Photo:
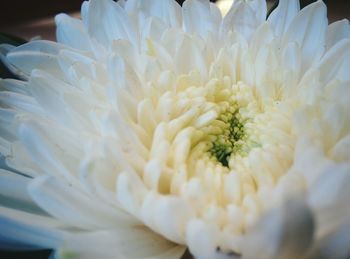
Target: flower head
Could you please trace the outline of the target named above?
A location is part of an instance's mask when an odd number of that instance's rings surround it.
[[[194,256],[200,258],[310,258],[332,254],[336,258],[346,258],[350,248],[348,233],[350,207],[347,203],[350,183],[350,137],[349,96],[350,24],[345,20],[328,25],[324,2],[318,1],[300,10],[298,0],[283,0],[267,19],[265,0],[235,1],[227,15],[222,17],[218,8],[207,0],[187,0],[181,8],[174,0],[91,0],[82,3],[82,21],[63,14],[56,16],[58,42],[33,41],[18,47],[7,45],[1,47],[2,58],[22,80],[2,79],[0,98],[0,151],[6,162],[0,176],[2,185],[1,194],[9,200],[0,210],[4,231],[1,237],[8,243],[19,242],[29,245],[56,248],[61,255],[101,258],[180,258],[187,247]]]

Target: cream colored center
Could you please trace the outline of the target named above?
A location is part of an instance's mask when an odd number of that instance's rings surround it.
[[[291,108],[293,104],[286,102],[262,102],[253,88],[242,83],[232,84],[228,77],[221,80],[213,79],[203,87],[189,85],[185,87],[163,93],[158,100],[156,106],[156,125],[153,131],[153,140],[150,146],[151,152],[149,160],[143,174],[143,179],[147,186],[163,194],[170,194],[180,196],[187,200],[196,211],[199,217],[214,219],[224,226],[234,223],[235,231],[241,232],[256,219],[263,209],[266,190],[270,190],[291,165],[295,139],[291,130]]]

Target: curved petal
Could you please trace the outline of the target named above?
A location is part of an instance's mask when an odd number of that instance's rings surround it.
[[[206,39],[210,32],[214,33],[218,30],[219,26],[219,21],[212,14],[212,9],[210,5],[209,1],[203,0],[186,0],[183,5],[182,9],[183,23],[183,27],[185,31],[190,34],[197,34],[202,37]]]
[[[190,252],[194,255],[199,258],[212,258],[213,254],[215,254],[216,249],[218,245],[217,241],[218,234],[218,230],[215,225],[207,224],[202,220],[198,219],[192,219],[188,224],[186,230],[186,237]]]
[[[278,6],[271,14],[267,19],[271,24],[274,29],[276,36],[280,37],[286,32],[289,27],[290,24],[293,19],[298,13],[300,9],[300,5],[299,0],[280,0]]]
[[[32,202],[32,200],[29,195],[27,191],[27,186],[31,178],[0,168],[0,195],[2,195],[10,197],[27,202]]]
[[[267,7],[266,0],[251,0],[253,1],[248,1],[248,3],[253,10],[254,10],[255,16],[257,20],[258,24],[259,24],[263,23],[266,19],[267,13]]]
[[[320,80],[325,84],[329,83],[331,80],[335,80],[346,81],[350,80],[350,73],[348,73],[348,69],[350,65],[350,39],[344,39],[336,44],[325,54],[320,62],[319,61],[318,67],[320,71]]]
[[[3,207],[0,206],[0,249],[9,249],[13,250],[24,249],[57,248],[63,243],[63,233],[55,228],[60,226],[60,223],[48,217],[28,213]]]
[[[288,259],[299,258],[306,252],[310,245],[311,245],[315,227],[312,213],[305,203],[298,200],[290,200],[277,209],[273,210],[259,221],[255,227],[248,232],[242,243],[243,258],[290,258]]]
[[[298,14],[291,22],[287,31],[284,36],[283,41],[283,45],[287,44],[290,42],[294,42],[298,43],[302,53],[302,71],[307,70],[312,64],[320,59],[323,54],[325,50],[326,33],[328,24],[327,15],[327,10],[325,4],[321,0],[309,5],[301,10]]]
[[[113,1],[109,0],[91,0],[89,3],[87,25],[88,23],[88,32],[91,36],[95,38],[103,45],[108,48],[111,44],[113,40],[122,39],[128,40],[136,45],[136,37],[133,26],[128,15],[122,7]]]
[[[310,254],[307,258],[310,259],[328,258],[337,259],[348,259],[350,252],[350,220],[345,224],[344,224],[339,228],[333,231],[325,237],[319,241],[314,247]],[[333,218],[329,220],[334,220]]]
[[[150,230],[144,227],[139,227],[127,228],[121,227],[121,228],[84,233],[68,234],[65,237],[65,243],[62,247],[60,253],[61,255],[68,254],[74,255],[74,258],[111,258],[128,258],[132,259],[145,258],[159,259],[164,258],[169,258],[176,259],[180,258],[185,251],[185,247],[177,245],[166,240],[162,237],[154,233]]]
[[[40,126],[37,122],[33,121],[26,121],[22,122],[18,130],[19,139],[21,140],[21,144],[26,148],[33,161],[41,161],[37,165],[41,168],[43,172],[60,177],[64,176],[65,178],[70,180],[71,183],[77,183],[77,181],[74,177],[74,174],[77,174],[78,166],[78,160],[74,159],[74,151],[70,156],[67,148],[64,152],[59,146],[59,140],[56,135],[56,141],[52,141],[52,139]],[[61,133],[61,139],[63,136]]]
[[[44,70],[57,78],[64,78],[60,68],[58,64],[57,57],[59,51],[68,47],[57,43],[43,40],[38,41],[32,41],[20,46],[13,49],[8,53],[6,57],[9,62],[23,73],[28,76],[35,69],[39,69]]]
[[[143,12],[141,13],[147,16],[144,18],[151,17],[157,17],[169,27],[181,27],[182,21],[181,6],[174,0],[148,0],[140,1],[128,0],[125,4],[125,9],[129,12]]]
[[[116,207],[109,207],[103,204],[83,193],[80,190],[49,176],[44,176],[34,179],[29,186],[29,193],[38,205],[52,215],[73,226],[85,229],[105,229],[117,226],[125,226],[134,225],[137,221],[129,215]]]
[[[176,66],[178,69],[178,74],[185,74],[189,72],[194,70],[198,70],[204,78],[207,74],[207,69],[206,64],[203,53],[200,49],[198,45],[190,39],[186,37],[185,37],[175,56],[175,62]]]
[[[348,203],[348,198],[350,194],[350,166],[346,163],[341,165],[333,166],[325,170],[317,182],[311,187],[308,199],[310,206],[315,212],[318,225],[318,236],[323,237],[341,226],[350,219],[350,207]]]
[[[91,50],[90,41],[86,30],[84,27],[82,22],[78,19],[72,18],[65,14],[60,14],[55,16],[56,30],[56,34],[57,42],[64,44],[77,49],[89,51]]]
[[[344,39],[350,39],[350,25],[349,20],[345,19],[339,21],[337,21],[333,23],[328,26],[326,44],[326,49],[329,49],[335,45],[335,44]]]

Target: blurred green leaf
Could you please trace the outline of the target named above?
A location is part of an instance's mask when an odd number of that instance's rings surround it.
[[[22,45],[23,44],[27,42],[26,40],[19,37],[0,32],[0,44],[7,43],[5,44],[10,44],[16,46]]]
[[[0,32],[0,44],[10,44],[16,46],[22,45],[23,44],[27,42],[27,41],[19,37]],[[16,76],[3,64],[4,63],[0,61],[0,78],[16,78]]]
[[[18,78],[14,75],[12,74],[2,62],[1,60],[0,63],[0,78]]]

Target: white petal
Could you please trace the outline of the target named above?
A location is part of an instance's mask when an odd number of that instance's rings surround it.
[[[267,45],[271,44],[271,43],[274,39],[273,31],[272,30],[271,26],[267,23],[262,23],[253,34],[249,49],[252,56],[252,57],[256,58],[256,55],[260,48]]]
[[[326,170],[324,170],[322,175],[319,179],[310,189],[310,194],[308,198],[309,204],[316,213],[318,225],[318,236],[323,236],[331,232],[345,222],[350,219],[350,207],[348,203],[348,198],[350,194],[350,166],[345,164],[330,167]]]
[[[208,36],[209,32],[216,32],[218,29],[218,21],[215,20],[211,13],[211,9],[209,1],[203,0],[188,0],[184,2],[182,7],[183,23],[184,31],[190,34],[197,34],[202,37],[205,38]]]
[[[131,11],[131,10],[136,11],[135,9],[137,9],[144,13],[145,15],[159,18],[162,21],[169,27],[180,27],[182,23],[182,19],[181,8],[177,2],[173,0],[146,0],[142,1],[126,1],[126,10]]]
[[[207,74],[207,70],[206,63],[204,59],[203,53],[195,42],[189,38],[186,37],[183,41],[177,53],[176,52],[175,61],[176,66],[178,69],[178,74],[186,74],[194,70],[198,70],[204,78]]]
[[[136,221],[126,213],[118,209],[107,206],[90,197],[67,183],[61,182],[54,178],[47,176],[36,178],[29,186],[29,191],[33,199],[45,210],[52,215],[73,226],[85,229],[105,229],[118,226],[126,226],[134,224]]]
[[[144,63],[143,56],[139,53],[137,48],[130,43],[129,41],[123,40],[113,41],[112,48],[113,52],[124,60],[126,67],[127,72],[126,70],[124,73],[122,71],[118,71],[117,75],[120,76],[124,74],[125,72],[126,82],[124,83],[128,84],[137,83],[137,85],[141,84],[136,81],[139,81],[138,74],[141,74],[143,70]],[[142,87],[133,87],[135,88],[139,91]],[[133,86],[127,86],[130,88]],[[136,92],[135,90],[135,94],[137,94]]]
[[[274,29],[276,36],[280,37],[286,32],[289,27],[290,23],[297,14],[299,12],[300,8],[299,0],[280,0],[279,3],[278,7],[272,12],[268,18],[268,20],[272,25]]]
[[[29,176],[22,175],[16,172],[3,169],[0,169],[0,204],[5,207],[14,209],[19,211],[32,213],[42,215],[46,213],[40,209],[31,198],[27,190],[27,186],[31,179]]]
[[[82,5],[81,6],[81,14],[82,20],[84,24],[85,27],[88,27],[89,12],[89,8],[90,2],[88,1],[83,1]]]
[[[75,115],[77,114],[72,114],[64,99],[64,93],[73,91],[71,86],[53,77],[49,74],[43,71],[34,70],[30,78],[29,82],[29,86],[32,94],[36,100],[41,106],[45,110],[46,114],[56,121],[73,128],[78,127],[78,128],[82,127],[82,121]]]
[[[140,208],[145,197],[148,191],[139,176],[131,172],[124,172],[120,174],[117,180],[117,188],[116,195],[119,202],[123,207],[126,211],[134,215],[139,216]]]
[[[194,215],[191,207],[183,200],[179,198],[170,196],[171,197],[164,196],[151,192],[145,197],[145,199],[141,211],[143,221],[153,229],[160,233],[168,239],[180,244],[185,244],[185,230],[186,224]]]
[[[31,248],[56,248],[60,246],[63,238],[62,234],[63,233],[53,228],[60,226],[58,222],[50,218],[19,211],[10,209],[8,208],[0,207],[0,226],[1,230],[0,235],[0,249],[25,249],[27,250]]]
[[[123,8],[119,5],[113,1],[109,0],[93,0],[89,2],[88,15],[88,31],[91,36],[95,38],[103,45],[109,47],[113,40],[122,39],[128,40],[136,45],[136,36],[132,25],[127,14]]]
[[[32,41],[20,46],[15,48],[8,53],[7,56],[8,61],[14,66],[21,70],[21,71],[29,76],[34,69],[40,69],[44,70],[49,73],[58,78],[63,78],[62,72],[58,65],[57,59],[56,57],[60,50],[66,48],[65,46],[57,43],[41,40],[43,41]]]
[[[221,35],[225,35],[230,31],[236,31],[243,35],[245,39],[249,41],[253,33],[260,24],[258,22],[254,11],[246,1],[235,1],[232,7],[228,13],[224,18],[221,27]]]
[[[275,91],[274,80],[273,75],[275,74],[278,67],[278,61],[274,51],[270,47],[266,46],[262,46],[258,51],[255,63],[255,84],[261,96],[265,99],[270,100],[274,98]]]
[[[339,42],[332,47],[324,56],[320,62],[318,66],[320,70],[320,77],[322,83],[326,84],[332,80],[336,80],[345,81],[350,80],[350,74],[348,71],[350,64],[350,40],[346,39]]]
[[[14,122],[14,118],[17,113],[16,111],[12,109],[8,109],[0,108],[0,154],[3,156],[9,156],[11,153],[11,143],[17,139],[16,136],[16,127],[13,122]]]
[[[243,258],[290,258],[300,258],[310,245],[312,240],[314,229],[314,223],[311,211],[302,201],[289,201],[280,208],[272,211],[260,220],[254,228],[248,231],[242,243],[243,245],[242,250]]]
[[[120,227],[122,228],[76,234],[69,234],[65,236],[65,244],[60,252],[62,256],[66,253],[68,254],[72,254],[78,258],[104,258],[108,259],[119,258],[128,258],[132,259],[145,258],[152,258],[156,259],[167,258],[177,259],[181,257],[185,250],[185,247],[179,246],[168,241],[144,227],[136,227],[130,228]]]
[[[330,153],[333,159],[338,162],[346,162],[350,161],[350,133],[339,140],[335,146],[331,149]]]
[[[18,93],[22,94],[29,95],[29,91],[27,82],[19,80],[11,79],[0,79],[0,87],[1,91],[3,88],[4,90]]]
[[[21,223],[30,225],[38,227],[45,227],[54,229],[55,228],[62,228],[67,226],[62,222],[60,221],[51,217],[44,212],[38,213],[33,213],[20,210],[6,207],[2,206],[0,206],[0,212],[1,216],[11,218],[16,221],[20,221]]]
[[[5,91],[1,91],[0,94],[0,101],[2,104],[7,106],[11,109],[18,111],[22,111],[28,112],[32,114],[43,114],[43,112],[41,108],[38,104],[35,99],[27,95],[25,95],[18,93]]]
[[[331,233],[317,243],[315,247],[308,258],[315,259],[321,258],[344,259],[348,259],[350,252],[350,220],[337,229],[334,229]],[[332,220],[334,219],[329,219]]]
[[[39,122],[34,120],[23,120],[18,128],[18,135],[22,145],[25,147],[33,161],[45,174],[54,175],[59,177],[63,177],[73,184],[79,182],[75,177],[78,173],[80,157],[82,156],[82,149],[81,142],[79,142],[79,136],[73,134],[69,131],[54,124],[49,122],[45,125],[45,121],[43,120]]]
[[[295,161],[292,169],[295,169],[297,172],[302,173],[306,180],[308,185],[309,186],[313,185],[319,178],[326,169],[333,165],[333,163],[330,159],[326,157],[322,148],[314,145],[310,139],[306,138],[300,138],[296,145],[295,150]]]
[[[65,14],[60,14],[55,16],[56,30],[56,34],[57,42],[64,44],[76,49],[89,51],[91,50],[90,41],[87,33],[81,21],[77,19],[70,17]]]
[[[31,179],[31,178],[3,169],[0,169],[0,194],[6,196],[22,201],[27,202],[32,202],[32,200],[29,195],[27,191],[27,185]]]
[[[0,137],[0,152],[1,156],[8,156],[10,153],[11,144],[8,140],[8,136],[5,136],[4,138],[3,134],[7,134],[7,133],[3,131],[4,130],[0,128],[0,133],[2,137]],[[2,158],[3,157],[1,157],[0,162]]]
[[[248,3],[254,12],[256,18],[258,23],[259,24],[263,23],[266,20],[267,10],[266,0],[251,0],[253,1],[248,1]]]
[[[335,45],[335,44],[344,39],[350,39],[350,25],[348,20],[346,19],[342,19],[344,20],[334,22],[328,26],[327,34],[326,47],[328,49],[329,49]]]
[[[301,10],[295,18],[291,22],[287,31],[284,36],[283,44],[287,44],[290,42],[297,42],[302,51],[302,72],[309,68],[311,64],[318,61],[323,54],[325,49],[326,31],[328,25],[326,7],[322,1],[318,1],[314,3],[309,5]]]
[[[281,66],[283,69],[285,74],[282,82],[285,90],[285,96],[292,96],[296,94],[296,90],[295,87],[298,83],[300,79],[301,69],[301,56],[300,49],[297,43],[293,42],[292,42],[283,47],[282,54]]]
[[[187,232],[186,234],[187,244],[191,253],[195,256],[199,258],[204,258],[208,259],[212,257],[215,252],[218,245],[218,230],[215,225],[208,224],[203,221],[199,219],[194,219],[189,222],[187,226]]]
[[[141,35],[142,41],[143,41],[145,46],[143,47],[146,52],[149,45],[149,40],[153,40],[158,41],[160,40],[164,32],[167,28],[166,26],[161,20],[154,17],[149,17],[151,18],[146,19],[141,30],[142,32],[142,37]]]

